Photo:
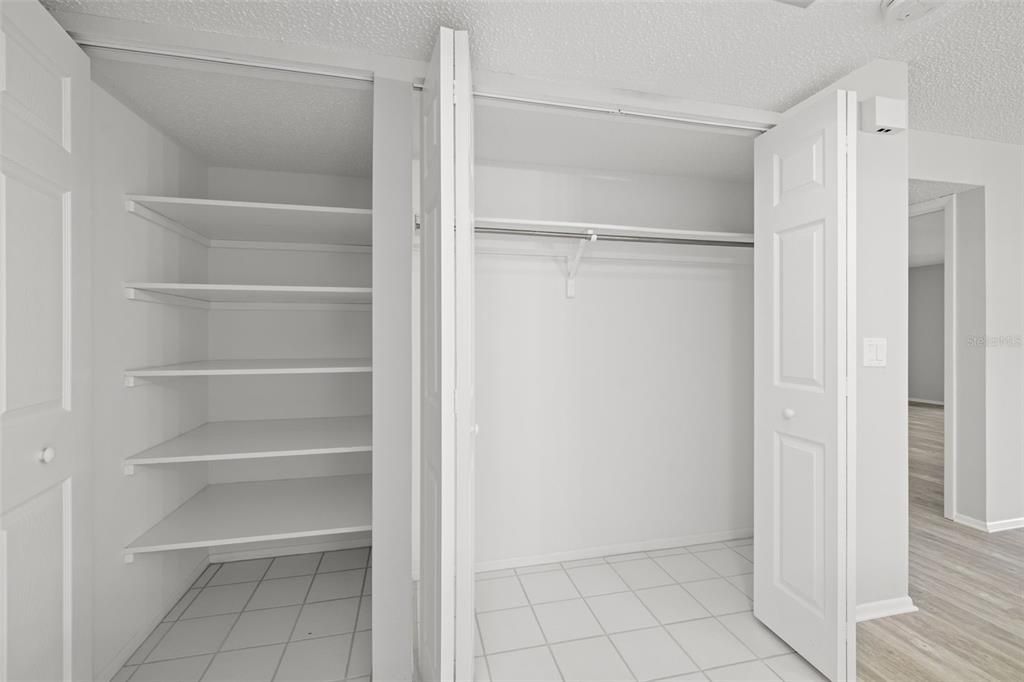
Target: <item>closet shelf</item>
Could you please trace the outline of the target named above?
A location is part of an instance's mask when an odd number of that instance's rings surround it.
[[[125,548],[125,562],[132,562],[136,554],[154,552],[362,532],[371,531],[371,475],[352,475],[216,484],[206,486]]]
[[[207,360],[125,370],[125,386],[135,386],[138,379],[164,377],[237,376],[360,373],[372,371],[371,359],[257,359],[255,360]]]
[[[282,419],[211,422],[127,458],[124,463],[125,474],[132,474],[137,465],[170,464],[211,461],[244,460],[274,457],[287,457],[370,452],[372,439],[372,418],[368,416],[352,417]]]
[[[270,303],[367,303],[371,301],[371,287],[361,287],[214,284],[192,283],[138,282],[125,282],[126,297],[145,300],[145,294],[180,297],[205,302]],[[163,301],[156,298],[149,298],[154,301]]]
[[[126,195],[126,209],[148,219],[150,211],[210,241],[250,241],[347,245],[365,246],[372,244],[371,220],[373,210],[335,207],[139,195]]]

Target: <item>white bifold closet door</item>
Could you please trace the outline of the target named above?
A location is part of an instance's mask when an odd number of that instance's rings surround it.
[[[442,28],[434,50],[422,92],[421,229],[421,530],[418,643],[418,664],[421,680],[472,680],[474,644],[473,631],[473,454],[475,435],[475,412],[473,404],[473,261],[472,96],[467,33]]]
[[[0,680],[65,680],[91,678],[90,549],[91,384],[91,339],[90,66],[88,58],[37,1],[5,0],[0,6],[2,93],[0,97],[0,330]]]
[[[853,356],[853,262],[855,190],[856,93],[839,90],[823,94],[785,116],[780,124],[755,141],[755,395],[754,614],[831,680],[855,679],[855,613],[853,560],[854,472]]]

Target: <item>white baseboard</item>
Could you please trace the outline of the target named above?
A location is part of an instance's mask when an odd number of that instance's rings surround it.
[[[984,521],[962,514],[956,513],[953,519],[954,521],[978,530],[990,533],[1022,528],[1024,528],[1024,517],[988,522]]]
[[[180,591],[171,593],[171,600],[163,605],[159,613],[144,626],[135,632],[127,642],[97,674],[95,679],[109,682],[121,669],[145,640],[162,621],[167,613],[175,606],[187,589],[192,586],[210,563],[204,558],[192,572],[183,587]]]
[[[964,514],[954,512],[953,521],[980,531],[988,532],[987,524],[985,522]]]
[[[909,403],[917,403],[934,406],[944,407],[944,401],[939,401],[909,397],[908,400]]]
[[[858,605],[856,611],[856,619],[858,623],[875,619],[915,612],[919,610],[913,603],[909,595],[900,598],[876,601]]]
[[[209,557],[210,563],[219,563],[273,557],[365,547],[370,545],[369,539],[363,537],[351,539],[341,539],[316,543],[292,544],[281,546],[260,547],[232,550],[229,546],[211,550]]]
[[[1017,518],[1009,519],[999,521],[987,522],[986,524],[988,532],[996,532],[1015,529],[1024,528],[1024,517]]]
[[[479,562],[475,566],[479,572],[523,567],[540,564],[580,560],[627,553],[659,550],[690,545],[725,541],[750,537],[754,534],[751,528],[697,534],[632,543],[602,546],[564,552]]]

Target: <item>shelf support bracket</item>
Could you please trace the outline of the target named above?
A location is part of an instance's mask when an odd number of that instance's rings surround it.
[[[587,244],[597,241],[597,236],[593,230],[587,230],[586,237],[581,239],[573,256],[566,259],[567,265],[566,298],[575,298],[576,292],[576,277],[580,267],[583,254]]]
[[[135,471],[135,466],[133,463],[125,462],[123,464],[123,474],[127,476],[134,475]]]
[[[142,384],[149,383],[143,378],[132,375],[126,374],[124,376],[124,386],[129,388],[136,387]]]
[[[130,552],[126,551],[123,556],[123,560],[125,564],[129,564],[133,563],[135,558],[135,554]]]

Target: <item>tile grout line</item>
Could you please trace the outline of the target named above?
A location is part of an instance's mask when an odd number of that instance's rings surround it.
[[[701,670],[700,666],[697,664],[692,655],[672,634],[668,629],[666,624],[662,623],[660,620],[640,597],[636,594],[636,590],[631,588],[631,592],[637,600],[650,615],[671,642],[675,644],[698,670]],[[682,588],[682,585],[672,576],[656,561],[652,558],[648,558],[651,560],[671,579],[673,580],[675,585]],[[683,588],[685,593],[695,600],[701,607],[706,609],[693,595]],[[620,573],[614,568],[614,564],[610,564],[613,570],[623,582],[626,582]],[[653,586],[656,587],[667,587],[672,585]],[[690,674],[685,672],[675,674]],[[630,631],[633,632],[639,631],[640,629]],[[614,640],[612,640],[613,646],[615,645]],[[652,628],[641,628],[644,629],[654,629]],[[689,621],[679,621],[682,622],[691,622]],[[651,588],[642,588],[646,590]]]
[[[580,594],[582,601],[596,622],[604,637],[608,640],[614,651],[635,681],[639,678],[635,673],[618,648],[603,624],[597,616],[590,604],[579,589],[569,572],[566,570],[566,574],[571,582]],[[621,576],[612,568],[613,573],[621,580]]]
[[[370,553],[368,550],[366,560],[363,567],[364,573],[363,578],[360,584],[360,592],[357,604],[356,617],[353,626],[353,632],[350,641],[343,679],[348,679],[351,662],[352,654],[354,650],[355,638],[358,626],[359,615],[362,607],[363,598],[370,569]]]
[[[273,563],[272,559],[268,563],[259,581],[257,581],[256,586],[250,594],[242,608],[236,616],[231,626],[224,635],[199,678],[201,682],[211,667],[213,662],[221,651],[223,646],[241,617],[245,611],[245,607],[249,604],[257,592],[265,577]]]
[[[276,679],[282,662],[292,641],[293,636],[298,623],[302,616],[302,612],[305,606],[306,600],[313,585],[326,552],[321,552],[305,595],[301,604],[298,616],[292,626],[287,641],[271,676],[272,681]]]
[[[148,651],[141,661],[132,672],[127,679],[126,682],[130,682],[130,680],[142,666],[146,664],[149,657],[152,653],[159,645],[177,622],[180,620],[180,616],[187,610],[199,595],[199,593],[197,593],[178,617],[171,621],[162,620],[155,626],[154,631],[160,627],[164,622],[170,622],[171,624],[167,629],[154,644],[152,648]],[[196,585],[212,564],[208,563],[208,564],[196,579],[189,587],[179,600],[175,602],[171,609],[165,616],[175,609],[183,597],[192,589],[196,589]],[[216,564],[217,567],[204,584],[203,587],[198,588],[200,593],[214,576],[219,572],[220,568],[223,564]],[[140,644],[140,648],[152,633],[152,631]],[[128,660],[135,656],[135,652],[134,651]],[[128,663],[127,662],[121,668],[127,667]]]
[[[652,560],[673,582],[665,585],[652,587],[666,587],[674,585],[684,588],[684,592],[689,596],[706,611],[707,615],[677,622],[681,623],[702,620],[714,619],[720,625],[748,651],[753,653],[746,644],[739,639],[734,633],[719,620],[719,616],[724,616],[750,612],[749,608],[738,611],[733,611],[715,615],[685,588],[686,583],[680,581],[666,571],[656,559],[663,557],[652,557],[644,553],[637,553],[634,557],[624,561],[631,561],[645,559]],[[670,639],[690,660],[692,664],[696,667],[696,671],[712,670],[718,668],[728,666],[717,666],[705,669],[700,667],[686,649],[668,631],[667,626],[675,623],[664,624],[654,615],[632,587],[623,581],[628,589],[606,594],[618,594],[631,593],[638,599],[643,607],[652,617],[656,625],[626,630],[613,634],[624,634],[630,632],[660,628]],[[545,574],[562,570],[579,593],[579,596],[568,599],[555,600],[551,602],[543,602],[543,604],[573,601],[578,598],[582,600],[594,618],[602,632],[604,637],[608,639],[630,673],[637,677],[622,655],[611,636],[596,616],[587,599],[578,588],[569,571],[564,565],[560,565],[560,569],[555,567],[545,571],[530,572],[522,575]],[[687,555],[694,556],[703,565],[714,574],[714,578],[705,578],[700,580],[688,581],[689,583],[700,582],[707,580],[725,580],[731,587],[739,592],[749,601],[749,597],[728,580],[729,577],[735,577],[748,574],[741,573],[736,576],[726,576],[716,569],[697,557],[700,552],[694,552],[682,547],[682,551],[663,556],[672,556]],[[506,577],[515,577],[527,600],[527,603],[539,627],[539,619],[536,614],[535,605],[530,599],[521,580],[521,574],[516,569],[511,569],[512,575],[506,576],[494,576],[484,579],[484,581]],[[595,559],[595,563],[584,566],[575,566],[571,568],[585,568],[591,566],[606,565],[612,568],[613,573],[622,580],[621,574],[614,568],[616,563],[624,563],[621,561],[617,562],[607,561],[608,557],[603,557],[599,559]],[[561,675],[561,669],[551,649],[552,645],[547,639],[542,627],[541,632],[545,642],[544,647],[549,650]],[[500,609],[496,609],[481,613],[490,613],[523,608],[522,605]],[[565,640],[557,644],[580,641],[595,638],[593,636]],[[752,661],[765,660],[755,654],[755,658],[737,662],[727,665],[735,665]],[[496,653],[509,653],[537,647],[522,647]],[[491,654],[484,651],[484,657],[488,667],[488,672],[490,675],[490,667],[488,658]],[[709,547],[703,551],[721,551],[723,547]],[[740,556],[731,546],[723,546]],[[603,594],[594,596],[607,596]],[[623,555],[611,555],[615,556],[625,556]]]
[[[476,629],[476,635],[480,642],[481,652],[481,657],[483,658],[485,667],[486,668],[489,680],[493,680],[493,676],[491,672],[490,665],[483,643],[482,630],[480,627],[479,618],[479,613],[474,613],[474,621]],[[543,628],[542,633],[543,635]]]
[[[527,601],[532,615],[544,642],[544,646],[553,662],[561,680],[565,681],[565,676],[552,649],[548,638],[541,625],[533,604],[518,572],[516,572],[516,579]],[[572,588],[576,589],[574,583]]]

